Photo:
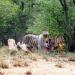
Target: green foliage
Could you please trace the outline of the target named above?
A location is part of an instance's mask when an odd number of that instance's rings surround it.
[[[32,13],[37,13],[33,15],[34,20],[32,24],[34,25],[29,26],[28,31],[31,32],[32,32],[36,34],[40,34],[42,31],[47,30],[48,30],[51,36],[63,35],[61,34],[63,34],[63,29],[62,25],[64,24],[60,24],[57,22],[62,22],[63,20],[62,8],[58,0],[53,0],[55,1],[51,0],[45,0],[47,1],[43,0],[39,0],[41,1],[36,1],[37,6],[36,4],[34,8],[36,11]]]
[[[11,2],[7,0],[0,0],[0,39],[4,34],[5,33],[10,32],[10,28],[8,31],[8,27],[9,29],[13,24],[13,19],[17,14],[18,6],[15,4],[11,4]],[[13,29],[13,28],[12,27],[12,29]]]
[[[3,25],[1,26],[7,26],[5,24],[7,21],[8,20],[12,18],[12,16],[16,15],[16,14],[18,7],[18,6],[14,4],[15,5],[11,4],[8,0],[0,0],[0,19],[1,17],[0,22],[0,26],[2,22]]]
[[[19,1],[15,0],[0,0],[0,37],[1,39],[4,35],[8,35],[11,36],[15,38],[18,36],[25,34],[27,27],[27,23],[29,19],[30,15],[30,6],[29,8],[27,3],[26,2],[27,5],[25,5],[26,0],[17,0]]]
[[[60,1],[62,0],[0,0],[0,38],[1,38],[5,35],[11,35],[15,37],[17,37],[21,35],[23,35],[27,32],[31,32],[35,34],[39,34],[43,31],[45,30],[49,31],[51,37],[52,36],[56,36],[63,35],[65,32],[66,30],[68,35],[68,32],[70,36],[72,34],[69,32],[72,32],[75,19],[75,6],[73,1],[69,0],[65,0],[68,8],[68,16],[69,22],[66,22],[68,24],[65,24],[65,20],[66,20],[65,17],[63,8]],[[72,31],[71,29],[72,27]]]

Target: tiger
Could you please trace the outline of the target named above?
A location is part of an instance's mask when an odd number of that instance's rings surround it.
[[[49,36],[48,32],[44,31],[46,32],[44,32],[41,34],[40,35],[28,34],[23,37],[21,43],[25,43],[26,44],[28,49],[33,50],[34,50],[37,49],[35,50],[41,49],[45,49],[43,48],[47,47],[48,42],[47,44],[48,38],[48,34]]]

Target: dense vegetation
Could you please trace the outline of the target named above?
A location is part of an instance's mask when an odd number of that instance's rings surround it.
[[[27,33],[30,33],[39,34],[44,30],[48,30],[50,34],[50,36],[62,36],[60,35],[64,36],[70,40],[70,39],[75,36],[73,36],[74,32],[75,16],[75,1],[73,0],[0,0],[0,39],[1,39],[7,35],[9,35],[9,37],[11,37],[18,38],[16,37],[21,36]]]

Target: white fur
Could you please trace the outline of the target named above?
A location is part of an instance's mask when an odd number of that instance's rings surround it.
[[[18,42],[17,44],[22,50],[27,51],[28,51],[27,46],[26,44]]]

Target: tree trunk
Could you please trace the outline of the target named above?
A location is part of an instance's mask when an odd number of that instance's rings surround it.
[[[67,42],[66,45],[67,43],[67,48],[69,47],[70,39],[71,39],[70,36],[71,38],[70,33],[70,28],[69,15],[68,7],[66,1],[67,0],[59,0],[62,6],[64,13],[64,30],[65,38]]]

